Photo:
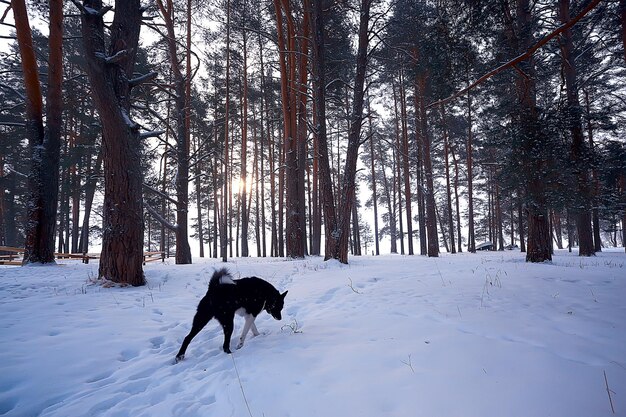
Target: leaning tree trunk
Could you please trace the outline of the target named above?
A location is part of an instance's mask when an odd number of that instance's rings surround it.
[[[316,124],[316,134],[318,147],[319,169],[319,186],[324,223],[325,237],[325,260],[336,258],[334,250],[337,246],[337,218],[335,202],[332,186],[327,136],[325,107],[326,103],[325,90],[326,85],[325,78],[326,65],[325,60],[324,18],[322,4],[322,0],[312,0],[312,6],[305,0],[305,4],[311,9],[312,55],[312,74],[313,96]]]
[[[61,0],[53,0],[49,1],[50,11],[50,25],[48,71],[48,92],[46,114],[47,127],[44,131],[42,107],[42,96],[31,32],[25,2],[21,0],[14,0],[10,3],[14,13],[15,25],[22,65],[26,93],[27,135],[32,154],[31,169],[28,180],[29,190],[24,263],[54,263],[54,234],[56,221],[58,197],[60,146],[62,123],[62,31],[63,13]]]
[[[176,39],[174,28],[174,6],[172,0],[167,0],[165,6],[162,0],[158,0],[157,4],[164,20],[167,33],[166,42],[173,78],[175,95],[176,135],[177,174],[175,183],[176,193],[176,220],[177,224],[175,229],[176,239],[176,253],[175,258],[176,264],[188,264],[192,263],[191,251],[188,239],[188,220],[189,198],[188,194],[189,182],[189,145],[190,141],[188,115],[190,104],[187,95],[187,83],[179,64]],[[187,78],[192,76],[188,73]],[[191,53],[186,50],[186,54]]]
[[[111,7],[103,7],[101,0],[84,0],[81,10],[83,43],[86,62],[86,69],[90,83],[95,106],[99,113],[103,130],[103,151],[105,191],[103,209],[103,238],[99,269],[99,276],[117,282],[137,286],[146,284],[143,272],[143,212],[141,158],[141,143],[138,125],[130,119],[130,91],[139,38],[143,10],[139,0],[115,0],[115,16],[111,27],[109,48],[105,43],[103,16]]]

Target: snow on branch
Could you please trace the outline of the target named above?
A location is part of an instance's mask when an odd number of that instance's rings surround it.
[[[113,6],[105,6],[98,10],[88,6],[85,6],[82,4],[77,0],[71,0],[78,9],[85,14],[91,16],[98,17],[102,17],[109,11],[113,9]]]
[[[178,229],[178,225],[175,225],[169,222],[158,212],[148,204],[144,204],[144,205],[146,209],[153,217],[155,219],[164,226],[169,229],[173,231],[175,231]]]
[[[127,57],[129,53],[129,49],[123,49],[111,56],[107,56],[105,53],[101,52],[96,52],[95,55],[98,58],[103,60],[108,64],[113,64],[117,63],[121,61]]]
[[[157,137],[165,133],[165,130],[157,130],[153,131],[149,131],[145,132],[139,134],[140,139],[144,139],[152,137]]]
[[[146,189],[164,198],[172,203],[178,206],[178,202],[170,197],[166,194],[154,188],[147,184],[143,183],[142,185],[144,189]]]
[[[128,81],[129,83],[130,88],[136,87],[137,86],[143,83],[148,82],[152,80],[158,76],[158,73],[155,71],[149,73],[141,75]]]

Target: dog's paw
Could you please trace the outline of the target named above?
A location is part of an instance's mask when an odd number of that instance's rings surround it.
[[[176,364],[183,360],[184,359],[184,355],[178,355],[180,356],[176,356],[175,359],[174,364]]]
[[[242,348],[244,344],[243,342],[239,342],[236,347],[237,351],[238,350]]]
[[[232,353],[229,347],[223,347],[224,352],[228,354],[231,354]]]

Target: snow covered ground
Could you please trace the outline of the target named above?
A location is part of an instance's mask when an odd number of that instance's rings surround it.
[[[281,323],[263,312],[256,323],[262,335],[246,340],[246,345],[231,356],[221,352],[222,332],[214,320],[192,341],[184,361],[174,366],[173,358],[190,327],[197,303],[204,294],[212,271],[224,265],[216,260],[194,259],[194,265],[150,264],[145,267],[148,285],[140,288],[107,288],[92,282],[97,273],[97,263],[86,265],[69,260],[55,266],[0,267],[0,416],[76,416],[294,417],[320,416],[495,417],[594,417],[613,416],[604,376],[605,371],[616,415],[626,415],[626,255],[622,252],[604,252],[591,259],[559,251],[552,263],[527,264],[519,252],[443,255],[438,259],[415,256],[352,257],[349,267],[315,258],[298,261],[267,259],[237,259],[226,264],[236,276],[262,276],[282,291],[289,290]],[[236,318],[235,336],[239,333],[244,319]]]

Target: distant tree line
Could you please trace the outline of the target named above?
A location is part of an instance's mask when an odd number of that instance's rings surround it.
[[[0,1],[1,43],[0,60],[0,246],[25,247],[24,262],[54,262],[54,252],[86,253],[94,240],[102,241],[99,275],[118,282],[143,285],[143,251],[161,250],[181,264],[192,263],[190,237],[198,242],[201,257],[273,256],[297,258],[317,254],[346,263],[350,254],[380,253],[380,241],[388,239],[392,253],[438,256],[441,247],[448,252],[476,251],[477,245],[489,240],[496,251],[518,245],[531,263],[551,260],[554,247],[576,247],[580,256],[592,256],[606,246],[624,246],[626,239],[626,0],[487,0],[395,1],[355,0],[225,0],[209,3],[192,0],[121,1],[83,0],[38,2]],[[374,211],[373,225],[364,216],[364,207]],[[35,19],[46,22],[46,27],[33,26]]]

